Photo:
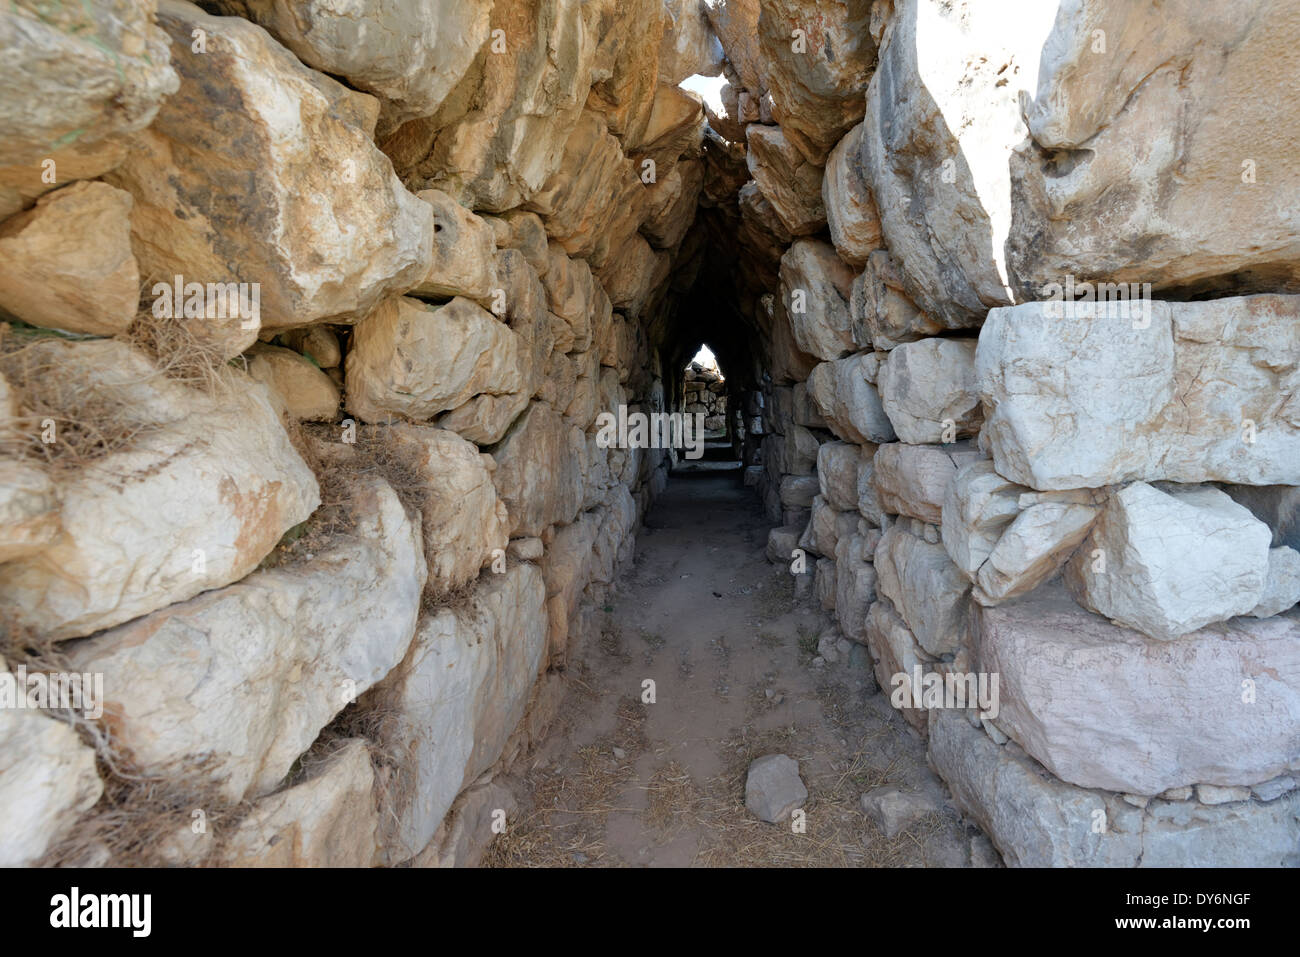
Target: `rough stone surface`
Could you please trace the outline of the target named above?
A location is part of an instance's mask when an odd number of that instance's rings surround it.
[[[418,493],[425,555],[428,563],[428,588],[435,593],[448,592],[476,578],[481,567],[492,561],[494,550],[506,548],[509,520],[505,504],[499,501],[492,477],[496,465],[489,456],[480,453],[476,446],[448,430],[410,424],[396,424],[386,429],[386,438],[419,478]]]
[[[834,145],[864,114],[863,92],[875,64],[876,50],[868,28],[872,4],[864,0],[768,0],[762,3],[758,26],[760,48],[764,63],[763,77],[771,98],[772,119],[783,126],[811,160],[821,163]]]
[[[942,509],[948,487],[960,467],[981,457],[979,453],[963,444],[948,446],[915,446],[902,443],[892,443],[878,447],[874,459],[873,478],[881,508],[888,513],[910,516],[928,524],[937,525],[942,521]]]
[[[874,561],[880,593],[889,599],[920,645],[931,656],[938,657],[955,652],[966,639],[970,584],[952,562],[941,545],[931,544],[894,525],[885,532],[875,550]]]
[[[533,402],[512,426],[500,443],[490,450],[498,465],[492,476],[500,498],[508,509],[511,537],[538,535],[548,526],[557,523],[566,524],[576,517],[582,503],[582,479],[581,466],[585,444],[580,429],[565,426],[560,416],[543,403]]]
[[[939,801],[932,795],[923,791],[909,792],[893,786],[874,789],[861,795],[861,805],[868,816],[886,838],[892,840],[913,824],[931,814],[937,813],[942,809]]]
[[[847,132],[834,148],[827,159],[822,187],[822,195],[832,242],[843,261],[857,268],[864,267],[872,253],[882,248],[880,217],[868,183],[863,176],[859,161],[862,124]]]
[[[259,282],[263,328],[290,327],[324,319],[360,319],[383,298],[414,286],[428,270],[433,226],[426,206],[406,190],[371,139],[379,103],[307,68],[259,27],[241,18],[208,16],[190,4],[162,0],[157,21],[172,41],[171,54],[182,84],[108,181],[133,194],[132,238],[142,274],[168,279],[180,273],[189,282]],[[191,34],[196,28],[207,32],[206,53],[193,52]]]
[[[308,65],[327,74],[346,78],[351,85],[383,99],[385,107],[384,126],[394,126],[413,118],[433,115],[468,70],[488,36],[491,3],[484,0],[419,0],[413,3],[392,3],[381,0],[364,0],[343,6],[330,0],[221,0],[216,5],[225,13],[247,17],[266,29]]]
[[[0,562],[6,562],[40,552],[55,541],[61,530],[59,497],[54,483],[45,469],[34,462],[13,458],[0,459]]]
[[[228,395],[210,396],[164,377],[140,352],[115,339],[80,342],[47,340],[32,347],[57,364],[68,381],[95,390],[108,401],[121,404],[143,428],[131,442],[57,483],[63,533],[47,548],[0,565],[0,610],[10,622],[31,629],[33,634],[57,640],[86,635],[234,581],[251,572],[291,527],[305,520],[320,502],[316,479],[291,444],[263,387],[249,380]]]
[[[169,62],[168,37],[153,23],[157,0],[107,0],[98,4],[71,5],[10,4],[0,15],[0,47],[8,52],[8,68],[24,82],[7,83],[0,102],[0,166],[34,163],[71,144],[93,146],[116,134],[134,132],[151,124],[162,99],[177,90],[177,77]]]
[[[1246,618],[1192,632],[1173,642],[1158,642],[1090,615],[1073,603],[1060,586],[1047,586],[1024,598],[978,612],[977,656],[980,670],[1001,674],[999,727],[1062,780],[1078,785],[1149,796],[1190,784],[1245,785],[1259,783],[1300,767],[1297,733],[1300,729],[1300,618],[1290,615],[1258,621]],[[1254,702],[1244,703],[1243,680],[1254,682]]]
[[[987,560],[1007,527],[1020,514],[1019,495],[1025,488],[1009,481],[996,472],[990,459],[978,459],[962,465],[948,482],[941,508],[942,542],[957,567],[973,582],[980,567]]]
[[[1182,0],[1155,11],[1110,0],[1075,0],[1057,17],[1038,58],[1037,82],[1025,110],[1030,137],[1011,158],[1013,204],[1007,256],[1014,283],[1025,299],[1042,298],[1041,287],[1070,275],[1101,281],[1150,282],[1156,287],[1296,291],[1300,273],[1300,241],[1294,203],[1300,181],[1284,142],[1298,134],[1294,112],[1276,109],[1296,67],[1300,27],[1280,0],[1248,0],[1229,9]],[[1241,146],[1253,129],[1270,129],[1271,135]],[[1096,53],[1099,30],[1111,55]]]
[[[900,441],[913,444],[946,443],[977,434],[983,417],[975,379],[976,340],[949,338],[932,338],[899,345],[881,362],[877,380],[882,405]]]
[[[826,213],[821,190],[823,167],[809,162],[805,155],[786,137],[780,127],[751,124],[746,129],[747,154],[746,160],[750,174],[772,207],[786,230],[793,236],[807,236],[819,231],[826,226]]]
[[[105,673],[105,720],[120,743],[146,769],[155,773],[195,773],[212,782],[228,801],[264,795],[279,785],[298,757],[337,713],[393,669],[405,654],[415,631],[426,570],[419,534],[390,486],[379,478],[358,480],[347,507],[357,526],[300,563],[262,570],[226,588],[213,590],[101,634],[77,647],[72,657],[77,671]]]
[[[841,439],[858,444],[892,442],[897,438],[881,403],[878,391],[872,380],[878,362],[871,353],[861,353],[845,358],[819,364],[812,371],[807,380],[808,395],[833,433]]]
[[[808,792],[799,775],[798,762],[782,753],[760,757],[752,762],[747,773],[745,791],[746,809],[765,822],[779,823],[788,819],[793,811],[801,807],[808,797]]]
[[[782,298],[790,319],[795,342],[802,351],[825,361],[839,359],[855,350],[850,324],[848,300],[853,280],[852,271],[840,260],[832,246],[816,240],[799,240],[793,244],[781,259],[780,274]]]
[[[1026,135],[1020,99],[1026,75],[1034,75],[1057,9],[1053,5],[1024,0],[988,5],[968,0],[898,0],[867,93],[859,158],[881,214],[882,232],[912,301],[947,329],[975,327],[989,308],[1013,303],[1003,248],[1012,224],[1010,156]]]
[[[1094,505],[1066,502],[1046,502],[1030,506],[1011,521],[977,572],[974,598],[982,604],[994,604],[1031,591],[1057,573],[1084,540],[1101,510]]]
[[[992,311],[981,331],[976,363],[980,396],[988,413],[983,437],[1001,474],[1037,489],[1096,487],[1137,479],[1191,483],[1219,481],[1259,485],[1300,483],[1300,418],[1292,402],[1277,402],[1277,396],[1293,394],[1300,380],[1300,297],[1262,295],[1200,302],[1149,302],[1149,318],[1143,308],[1079,303],[1069,319],[1061,302],[1032,303]]]
[[[428,844],[460,789],[496,763],[523,710],[547,648],[542,573],[532,564],[518,564],[504,574],[483,577],[466,606],[442,610],[424,619],[398,672],[375,692],[376,703],[396,714],[396,727],[390,731],[389,745],[409,755],[391,812],[395,816],[391,863],[397,863],[418,853]]]
[[[850,292],[850,313],[855,341],[879,350],[889,350],[900,344],[936,335],[944,330],[944,326],[919,310],[905,290],[901,272],[887,250],[882,249],[869,253],[863,270],[855,279]]]
[[[320,867],[359,868],[371,866],[377,851],[378,816],[373,793],[374,776],[366,739],[349,739],[308,779],[256,802],[223,844],[219,857],[222,867]]]
[[[1158,639],[1172,640],[1207,624],[1250,613],[1263,598],[1270,565],[1268,528],[1218,489],[1168,485],[1162,490],[1138,481],[1111,496],[1081,550],[1067,566],[1066,582],[1079,602],[1099,614]],[[1212,551],[1204,546],[1213,541]]]
[[[461,406],[481,394],[502,402],[517,414],[529,399],[522,365],[524,348],[520,338],[506,325],[467,299],[457,298],[442,306],[431,306],[406,297],[387,300],[354,328],[352,346],[347,358],[347,402],[349,411],[366,421],[384,421],[396,414],[424,420]],[[468,438],[490,444],[501,436],[466,434]]]
[[[299,420],[332,422],[337,418],[340,402],[340,389],[315,363],[291,349],[258,344],[248,355],[248,372],[252,378],[264,384],[281,399],[292,416]]]
[[[112,335],[123,331],[135,316],[140,296],[140,274],[131,248],[129,215],[133,204],[130,194],[99,182],[80,182],[41,198],[33,210],[10,219],[0,226],[0,307],[30,325],[98,335]]]
[[[0,867],[37,866],[47,849],[69,835],[79,816],[97,802],[102,792],[93,749],[83,744],[71,726],[37,711],[0,708],[0,814],[7,825],[0,833]],[[8,680],[11,670],[0,657],[0,680]],[[18,685],[17,694],[26,690]]]

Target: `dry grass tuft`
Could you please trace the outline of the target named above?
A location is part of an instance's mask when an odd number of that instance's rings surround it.
[[[236,381],[233,363],[242,366],[242,358],[228,361],[223,351],[209,340],[195,334],[193,322],[155,317],[149,309],[143,309],[119,338],[133,345],[152,360],[162,375],[209,395],[219,395],[233,388]]]
[[[18,395],[24,414],[0,430],[0,454],[42,463],[54,474],[72,472],[131,445],[139,436],[156,430],[159,426],[145,419],[117,390],[87,383],[69,375],[63,361],[63,346],[69,337],[49,331],[14,325],[0,325],[0,371]],[[52,431],[54,441],[42,441]]]

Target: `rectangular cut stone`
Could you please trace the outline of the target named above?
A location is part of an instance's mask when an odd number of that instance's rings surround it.
[[[1253,485],[1300,484],[1300,296],[1262,295],[1197,302],[1093,303],[1037,302],[991,310],[980,336],[975,365],[979,391],[987,413],[983,437],[1001,475],[1042,491],[1095,487],[1138,479],[1192,483],[1219,481]]]
[[[1191,633],[1171,642],[1157,641],[1092,615],[1073,603],[1060,585],[1048,585],[1021,599],[979,611],[976,641],[978,670],[1000,673],[999,727],[1058,777],[1075,784],[1148,796],[1191,784],[1256,785],[1300,766],[1300,612],[1263,620],[1240,618]]]

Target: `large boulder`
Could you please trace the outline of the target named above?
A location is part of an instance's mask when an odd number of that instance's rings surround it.
[[[901,698],[903,704],[896,709],[907,723],[922,733],[927,729],[926,709],[912,707],[910,689],[918,671],[923,675],[932,670],[933,658],[923,650],[888,598],[883,597],[870,606],[865,626],[865,640],[873,659],[875,677],[880,688],[891,693],[900,689],[909,689]]]
[[[1172,640],[1208,624],[1250,613],[1262,600],[1269,574],[1271,532],[1247,510],[1218,489],[1172,486],[1159,489],[1139,481],[1111,495],[1085,545],[1067,567],[1067,582],[1076,599],[1093,611],[1154,638]]]
[[[660,47],[658,69],[660,82],[676,85],[693,75],[716,76],[722,72],[724,59],[723,49],[709,24],[705,0],[664,0],[665,12],[663,35]]]
[[[569,523],[577,516],[583,497],[582,465],[586,446],[581,429],[565,425],[561,416],[544,403],[534,401],[512,426],[502,440],[490,450],[497,464],[493,479],[500,498],[508,509],[511,537],[539,536],[548,525]]]
[[[882,249],[880,215],[860,164],[860,141],[863,124],[859,124],[842,137],[827,159],[822,187],[822,195],[832,242],[840,256],[846,263],[859,268],[864,267],[872,252]]]
[[[857,444],[892,442],[897,437],[882,405],[874,382],[879,360],[871,353],[861,353],[841,359],[821,363],[814,368],[807,381],[808,395],[834,434],[843,440]]]
[[[850,313],[855,341],[879,350],[889,350],[902,343],[937,335],[946,327],[919,310],[906,291],[901,271],[887,250],[879,249],[868,254],[863,271],[855,278],[850,295]]]
[[[0,166],[36,164],[62,148],[75,144],[90,148],[120,134],[141,130],[152,122],[163,99],[177,90],[177,77],[169,62],[168,37],[153,23],[157,0],[106,0],[93,4],[11,3],[0,14],[0,48],[4,48],[10,78],[0,93]],[[33,173],[38,180],[43,169],[36,165]],[[69,179],[66,171],[58,177],[61,184]]]
[[[880,594],[888,598],[917,641],[928,654],[936,658],[956,652],[966,639],[970,584],[949,558],[942,545],[929,543],[896,525],[886,531],[875,548],[874,561]]]
[[[413,118],[433,115],[469,69],[488,37],[491,0],[417,0],[411,3],[392,3],[387,0],[368,0],[342,5],[330,0],[218,0],[213,4],[220,12],[247,17],[266,29],[308,65],[327,74],[345,78],[350,85],[381,98],[384,104],[383,128],[390,128]]]
[[[316,478],[293,447],[264,386],[242,377],[212,395],[167,378],[139,352],[117,339],[75,342],[50,339],[26,347],[58,370],[67,383],[95,393],[111,414],[92,424],[107,436],[126,431],[134,437],[81,468],[61,471],[56,480],[63,532],[48,547],[0,565],[0,613],[12,623],[47,639],[60,640],[89,634],[237,580],[255,569],[287,530],[304,521],[320,503]]]
[[[337,418],[340,402],[340,390],[333,380],[311,360],[294,350],[259,343],[247,354],[248,370],[251,377],[265,385],[278,396],[290,414],[297,420],[333,422]]]
[[[223,840],[218,860],[223,867],[306,867],[361,868],[372,866],[377,850],[378,816],[373,792],[374,782],[368,743],[364,738],[347,739],[301,781],[282,791],[257,800]]]
[[[1029,138],[1012,158],[1013,204],[1007,254],[1012,280],[1025,299],[1043,298],[1043,287],[1070,275],[1108,282],[1149,282],[1157,288],[1256,291],[1300,290],[1300,233],[1295,212],[1300,194],[1300,177],[1287,144],[1300,135],[1300,122],[1293,111],[1276,109],[1300,67],[1300,26],[1286,0],[1242,0],[1230,7],[1179,0],[1156,9],[1112,0],[1072,0],[1061,6],[1037,64],[1037,84],[1026,110]]]
[[[606,118],[594,110],[585,110],[564,145],[563,160],[546,182],[529,200],[527,208],[538,213],[545,224],[548,235],[570,255],[602,262],[637,229],[643,217],[647,196],[636,165],[624,155],[618,139],[608,130]]]
[[[560,166],[565,143],[579,118],[591,86],[595,43],[580,0],[565,0],[539,5],[532,0],[494,0],[489,19],[489,40],[435,116],[411,120],[380,140],[380,146],[391,158],[402,179],[414,189],[438,188],[468,208],[496,212],[513,209],[531,198]]]
[[[427,272],[410,291],[410,295],[432,298],[447,298],[462,296],[486,305],[490,303],[497,280],[494,268],[496,249],[494,232],[489,224],[438,189],[421,190],[416,196],[432,208],[433,233],[430,266]]]
[[[643,144],[658,85],[659,43],[668,11],[662,0],[586,0],[583,11],[587,36],[596,40],[592,73],[593,80],[586,107],[602,113],[610,130],[628,153]]]
[[[857,487],[859,446],[844,442],[826,442],[819,445],[816,466],[820,493],[831,507],[838,511],[855,511],[858,503]]]
[[[808,380],[819,360],[801,350],[794,336],[790,318],[781,299],[769,293],[760,297],[758,305],[758,323],[770,332],[769,342],[771,373],[774,383],[781,385]]]
[[[325,540],[313,556],[295,564],[262,570],[231,586],[210,591],[96,636],[74,649],[73,662],[78,671],[105,674],[105,720],[117,741],[143,769],[155,774],[194,775],[212,783],[231,803],[274,790],[331,718],[400,663],[415,633],[426,569],[419,533],[392,488],[379,477],[357,479],[344,506],[355,525],[348,533]]]
[[[1026,489],[998,475],[991,460],[977,459],[963,464],[948,481],[941,506],[941,531],[943,544],[956,565],[973,582],[978,571],[996,547],[1006,528],[1020,513],[1019,497]]]
[[[899,345],[882,361],[876,381],[882,405],[900,441],[914,444],[953,443],[957,438],[977,435],[982,421],[982,411],[975,378],[976,341],[972,339],[932,338]]]
[[[826,211],[822,197],[823,167],[812,162],[785,136],[781,127],[751,124],[746,129],[747,154],[746,161],[750,174],[772,206],[782,225],[792,236],[807,236],[818,232],[826,226]]]
[[[109,180],[135,196],[131,230],[142,273],[167,281],[177,274],[196,282],[260,283],[260,310],[263,328],[293,327],[324,319],[356,320],[383,298],[414,286],[428,271],[432,232],[430,209],[406,190],[372,140],[379,102],[308,68],[259,27],[241,18],[208,16],[191,4],[162,0],[157,21],[172,40],[172,56],[182,83]],[[204,52],[193,50],[196,29],[205,34]]]
[[[41,198],[34,209],[5,221],[0,228],[0,308],[30,325],[98,335],[111,335],[123,332],[136,314],[140,296],[140,273],[131,248],[129,215],[132,207],[131,195],[100,182],[79,182]]]
[[[687,160],[674,165],[667,175],[658,177],[655,183],[647,186],[647,198],[644,221],[641,226],[641,232],[656,249],[669,249],[678,245],[686,235],[695,220],[700,192],[704,176],[704,165],[697,160]]]
[[[37,711],[15,708],[12,696],[0,710],[0,825],[0,867],[37,866],[48,849],[71,833],[80,815],[96,803],[103,790],[96,769],[94,749],[84,744],[70,725]],[[26,696],[28,690],[0,657],[0,683],[7,684],[15,695]]]
[[[932,525],[939,525],[942,520],[942,510],[948,487],[960,467],[982,457],[978,451],[968,447],[967,442],[949,446],[916,446],[899,443],[881,445],[874,456],[874,482],[880,505],[886,513],[908,516]]]
[[[528,399],[523,344],[507,325],[467,299],[457,298],[439,307],[401,296],[384,302],[353,329],[352,346],[346,360],[347,402],[350,411],[365,421],[382,421],[396,414],[424,420],[457,408],[480,394],[510,398],[521,409]],[[483,438],[489,443],[499,436]]]
[[[780,273],[782,301],[790,318],[795,341],[801,350],[824,361],[838,359],[855,351],[848,305],[854,275],[829,244],[812,239],[802,239],[795,242],[781,258]]]
[[[760,50],[758,30],[761,12],[760,0],[714,0],[706,4],[706,13],[728,61],[744,88],[758,93],[764,89],[762,55]]]
[[[450,591],[476,578],[481,568],[492,561],[494,550],[506,548],[509,518],[505,504],[499,501],[492,479],[495,463],[470,442],[447,429],[401,423],[385,428],[384,437],[401,461],[414,472],[416,480],[410,494],[418,495],[425,555],[428,565],[428,587],[434,594]]]
[[[810,160],[820,164],[840,138],[864,116],[863,95],[876,60],[876,49],[868,28],[871,14],[872,0],[764,0],[757,28],[763,61],[763,78],[772,100],[772,115]]]
[[[1001,474],[1019,483],[1047,491],[1099,486],[1137,479],[1192,483],[1220,481],[1257,485],[1300,484],[1300,410],[1278,396],[1292,396],[1300,384],[1300,297],[1262,295],[1194,302],[1147,301],[1117,309],[1112,304],[1041,302],[994,310],[981,330],[976,366],[980,395],[988,414],[982,436]],[[1062,320],[1066,306],[1072,306],[1070,318]]]
[[[1076,785],[1150,796],[1190,784],[1247,785],[1259,783],[1300,767],[1300,619],[1295,614],[1264,620],[1245,619],[1189,633],[1176,642],[1158,642],[1082,611],[1059,586],[1048,586],[1027,597],[978,612],[977,646],[978,669],[1000,675],[998,726],[1058,777]]]
[[[898,0],[882,43],[878,65],[868,87],[860,151],[862,168],[876,201],[887,246],[899,265],[908,294],[923,312],[947,328],[975,327],[989,308],[1013,302],[1003,250],[1011,224],[1011,179],[1009,167],[1013,149],[1027,136],[1019,100],[1027,76],[1034,76],[1057,6],[1028,0],[989,4],[967,0]]]
[[[1300,790],[1270,802],[1245,801],[1209,806],[1193,801],[1152,801],[1142,811],[1116,794],[1074,787],[1046,774],[1012,742],[1001,747],[954,710],[931,710],[929,760],[948,785],[958,806],[988,834],[1009,866],[1037,867],[1119,867],[1296,866],[1300,859],[1295,850],[1295,834],[1300,811]]]
[[[992,605],[1028,592],[1054,576],[1066,563],[1088,534],[1100,511],[1097,506],[1087,502],[1047,501],[1031,505],[1020,512],[1006,528],[976,574],[975,600],[982,604]]]
[[[374,705],[392,716],[382,742],[401,758],[388,794],[392,833],[386,843],[391,863],[399,863],[419,853],[432,839],[457,794],[498,760],[526,705],[546,650],[545,590],[540,570],[527,563],[516,565],[503,574],[483,577],[466,604],[441,609],[424,619],[399,670],[372,695]]]

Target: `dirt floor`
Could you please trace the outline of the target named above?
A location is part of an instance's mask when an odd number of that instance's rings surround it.
[[[792,576],[764,559],[768,525],[753,491],[740,485],[739,472],[702,467],[675,475],[639,534],[635,556],[606,612],[603,632],[570,653],[567,696],[548,740],[529,762],[524,779],[511,779],[521,809],[482,859],[489,866],[968,866],[976,836],[947,805],[888,841],[860,808],[860,795],[871,788],[889,785],[947,796],[925,764],[924,744],[899,718],[876,687],[864,647],[834,664],[815,663],[817,637],[831,622],[809,602],[795,602]],[[745,770],[754,758],[779,751],[797,759],[808,792],[804,833],[756,819],[744,807]],[[655,703],[642,703],[643,680],[655,682]]]

